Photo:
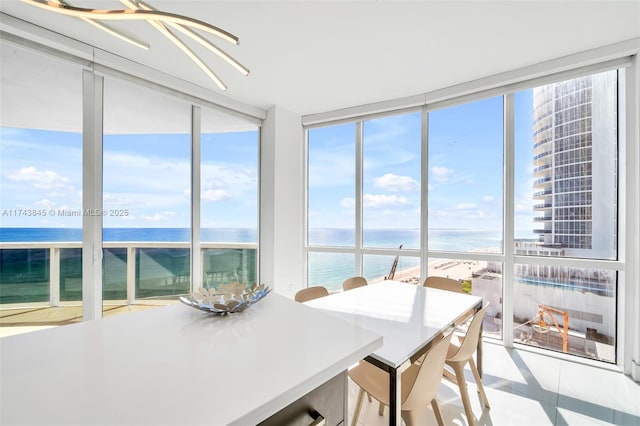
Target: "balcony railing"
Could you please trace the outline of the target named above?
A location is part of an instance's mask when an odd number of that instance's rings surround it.
[[[545,164],[534,168],[533,173],[536,174],[551,168],[553,166],[550,164]]]
[[[547,190],[539,191],[534,193],[533,196],[534,199],[537,198],[552,194],[552,190],[550,189],[545,189]]]
[[[543,158],[552,154],[552,151],[545,151],[545,152],[535,155],[533,158],[534,161],[539,159]]]
[[[543,216],[541,217],[534,217],[534,219],[533,220],[537,222],[550,221],[552,220],[552,217],[550,216]]]
[[[552,206],[552,204],[550,203],[544,203],[542,204],[537,204],[533,206],[534,211],[535,210],[551,208]]]
[[[541,178],[534,181],[533,184],[535,186],[537,186],[545,183],[551,181],[551,177],[544,177],[546,178]]]
[[[56,307],[62,302],[82,302],[82,242],[35,242],[30,243],[0,243],[0,305],[45,303]],[[138,299],[163,298],[173,298],[192,291],[190,268],[190,242],[104,242],[103,247],[103,300],[120,300],[132,304]],[[257,243],[226,243],[201,243],[200,258],[202,271],[201,284],[206,287],[217,286],[222,283],[238,282],[252,285],[257,279]]]

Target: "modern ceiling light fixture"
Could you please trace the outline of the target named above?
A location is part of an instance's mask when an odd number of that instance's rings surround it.
[[[83,17],[79,18],[86,22],[120,39],[140,48],[147,50],[150,48],[148,44],[120,31],[113,28],[107,25],[89,18]],[[54,0],[54,2],[64,6],[70,6],[63,0]]]
[[[107,25],[96,21],[109,20],[135,20],[146,21],[178,47],[184,53],[222,90],[227,90],[226,86],[216,74],[193,51],[167,27],[170,26],[202,45],[231,65],[244,75],[249,75],[249,70],[221,49],[193,30],[200,30],[214,35],[238,46],[239,42],[238,37],[206,22],[173,13],[160,11],[139,0],[119,0],[130,9],[120,10],[108,10],[79,8],[70,5],[63,0],[22,0],[28,3],[51,11],[79,18],[120,39],[144,49],[149,49],[149,45]]]

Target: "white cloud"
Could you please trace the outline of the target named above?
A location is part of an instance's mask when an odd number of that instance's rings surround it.
[[[47,199],[43,199],[35,203],[36,206],[41,207],[48,209],[52,208],[56,206],[56,203],[53,201]]]
[[[69,179],[54,172],[49,170],[41,171],[32,166],[22,168],[17,172],[9,175],[9,180],[28,182],[32,184],[34,188],[43,189],[62,188],[69,184]]]
[[[442,166],[433,166],[432,169],[432,173],[435,180],[438,181],[443,182],[448,181],[449,177],[454,171],[455,170]]]
[[[343,198],[340,202],[341,207],[349,209],[351,209],[355,207],[355,200],[352,198]]]
[[[405,206],[410,204],[406,197],[399,196],[395,195],[383,195],[365,194],[363,197],[363,206],[366,208],[371,208],[398,207]]]
[[[202,171],[202,196],[203,200],[214,201],[218,201],[231,198],[239,200],[249,197],[254,197],[257,192],[257,181],[256,170],[245,168],[241,166],[203,164]]]
[[[153,221],[158,221],[167,220],[172,218],[176,216],[176,213],[172,211],[165,211],[161,212],[158,212],[151,216],[147,215],[141,215],[141,218],[146,220]]]
[[[203,200],[217,202],[215,201],[220,201],[226,199],[232,198],[231,194],[229,194],[226,190],[218,188],[219,189],[209,189],[202,192],[201,199]]]
[[[363,207],[366,208],[400,208],[411,205],[410,201],[406,197],[394,195],[387,195],[365,194],[363,197]],[[348,209],[353,209],[355,206],[355,199],[346,197],[342,199],[340,202],[341,207]]]
[[[110,193],[105,192],[103,196],[103,205],[106,207],[130,207],[134,204],[130,196],[126,196],[122,194],[118,194]]]
[[[485,202],[491,202],[495,200],[496,199],[492,196],[485,196],[481,199]]]
[[[477,208],[476,204],[472,203],[460,203],[455,206],[456,211],[457,210],[472,210]]]
[[[374,179],[374,184],[375,186],[386,190],[392,192],[401,192],[418,191],[420,188],[420,186],[416,180],[408,176],[403,176],[392,174],[386,174],[378,178]]]

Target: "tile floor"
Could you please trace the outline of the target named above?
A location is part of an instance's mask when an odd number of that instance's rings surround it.
[[[483,410],[471,373],[467,368],[470,397],[478,425],[524,425],[528,426],[557,425],[627,425],[640,426],[640,384],[618,372],[546,356],[523,349],[507,350],[502,345],[486,342],[483,347],[484,353],[484,371],[483,382],[492,409]],[[443,380],[437,395],[446,425],[468,425],[456,385]],[[388,424],[388,407],[383,417],[379,417],[377,402],[370,404],[365,397],[357,425],[374,426]],[[349,426],[352,418],[358,387],[349,381]],[[420,418],[420,425],[437,425],[430,406],[426,406]]]

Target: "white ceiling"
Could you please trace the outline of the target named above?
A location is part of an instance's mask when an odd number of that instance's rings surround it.
[[[155,7],[206,21],[240,37],[239,47],[208,37],[250,69],[251,73],[247,78],[200,46],[192,47],[221,77],[229,87],[224,96],[265,109],[277,105],[303,115],[419,94],[585,50],[640,36],[640,1],[465,1],[265,1],[147,0]],[[102,32],[76,18],[59,15],[39,9],[19,0],[0,0],[0,11],[176,76],[215,91],[217,87],[175,47],[144,22],[114,22],[110,24],[149,42],[152,50],[143,51]],[[116,0],[68,0],[73,6],[109,9],[123,9]]]

